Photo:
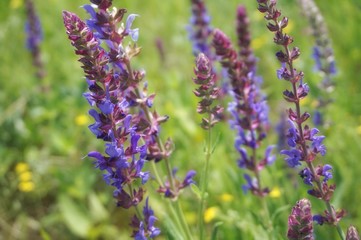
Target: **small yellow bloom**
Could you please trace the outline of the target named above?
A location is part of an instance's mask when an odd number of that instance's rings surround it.
[[[359,135],[361,135],[361,125],[359,125],[356,130]]]
[[[234,200],[234,196],[230,194],[226,193],[225,193],[221,195],[220,198],[222,202],[230,202]]]
[[[187,212],[186,211],[185,216],[187,223],[191,224],[195,224],[197,220],[197,214],[194,212]]]
[[[251,41],[251,47],[256,50],[257,49],[258,49],[265,45],[268,41],[268,36],[264,34],[264,35],[261,36],[256,38]]]
[[[293,22],[292,21],[291,22],[289,18],[288,20],[288,24],[286,28],[284,29],[288,32],[291,32],[293,30],[294,26]]]
[[[29,171],[24,171],[26,172],[19,173],[19,180],[22,182],[31,181],[32,177],[32,173]]]
[[[79,114],[81,115],[76,116],[75,121],[76,125],[81,126],[89,124],[90,120],[88,116],[84,114]]]
[[[15,9],[16,9],[22,6],[23,4],[23,0],[11,0],[10,4],[10,8]]]
[[[24,162],[19,162],[21,163],[17,163],[15,167],[15,171],[19,174],[23,172],[25,172],[29,170],[29,166],[28,164]]]
[[[202,131],[197,131],[194,137],[194,141],[198,143],[202,143],[204,140],[204,134],[203,136]]]
[[[25,181],[27,182],[20,182],[18,186],[19,190],[23,192],[29,192],[33,191],[35,186],[34,187],[34,183],[30,181]]]
[[[309,103],[310,99],[308,98],[302,98],[304,99],[300,99],[300,106],[305,106]]]
[[[275,198],[279,198],[281,196],[281,192],[279,187],[274,187],[270,193],[269,194],[270,197]]]
[[[207,208],[205,211],[204,216],[204,221],[207,223],[211,222],[216,216],[218,212],[218,208],[216,207],[209,207],[211,208]]]
[[[313,100],[315,101],[312,101],[311,105],[313,108],[317,108],[319,105],[319,101],[317,100]]]

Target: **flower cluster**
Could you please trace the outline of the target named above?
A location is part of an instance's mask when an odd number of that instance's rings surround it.
[[[33,175],[31,169],[30,171],[29,166],[27,163],[23,162],[18,162],[15,167],[15,171],[17,174],[19,182],[18,183],[18,189],[23,192],[30,192],[34,190],[35,186],[33,179]]]
[[[149,238],[153,238],[159,235],[160,233],[160,229],[155,227],[154,224],[157,219],[154,215],[154,211],[150,208],[148,202],[148,197],[145,204],[143,208],[143,212],[144,220],[142,221],[135,215],[133,216],[132,221],[130,225],[135,229],[132,236],[136,240],[147,240],[149,236]]]
[[[331,41],[329,37],[327,27],[321,14],[316,4],[313,0],[299,0],[299,3],[302,8],[302,11],[308,19],[312,29],[312,33],[315,39],[315,45],[313,49],[313,56],[316,64],[315,65],[316,70],[322,72],[324,78],[321,85],[322,88],[328,91],[332,91],[334,86],[334,82],[332,81],[331,76],[335,75],[337,71]]]
[[[45,72],[42,60],[41,59],[40,43],[42,42],[43,38],[43,34],[39,17],[36,12],[35,9],[34,4],[32,0],[26,0],[26,8],[27,20],[25,24],[25,30],[27,37],[26,42],[26,46],[27,48],[31,53],[33,61],[33,65],[37,68],[36,76],[41,79],[45,76]]]
[[[348,229],[347,231],[346,240],[360,240],[360,239],[357,229],[353,226],[351,225]]]
[[[312,33],[315,39],[315,45],[313,48],[313,57],[315,61],[315,69],[320,73],[323,78],[322,82],[319,86],[321,94],[319,96],[313,121],[316,126],[324,124],[322,109],[326,107],[332,100],[329,95],[334,89],[334,83],[332,77],[337,73],[333,50],[330,38],[329,37],[326,24],[316,4],[313,0],[299,0],[299,3],[302,9],[302,11],[308,19],[312,30]]]
[[[289,48],[293,41],[292,37],[282,31],[288,24],[288,17],[281,18],[281,12],[276,8],[277,0],[257,0],[258,4],[258,10],[265,14],[265,19],[268,20],[267,28],[275,34],[274,41],[276,44],[282,46],[283,49],[276,53],[276,57],[280,62],[282,66],[277,72],[279,78],[291,83],[293,89],[284,91],[283,95],[286,101],[295,104],[295,109],[290,108],[288,111],[288,116],[290,127],[287,134],[287,143],[290,149],[280,151],[285,155],[285,159],[290,167],[295,167],[301,165],[301,162],[306,162],[306,167],[299,173],[306,184],[312,186],[312,189],[308,191],[309,194],[323,200],[327,206],[326,214],[322,216],[324,222],[338,226],[338,222],[344,214],[344,210],[335,211],[330,204],[330,200],[335,189],[335,184],[329,185],[328,180],[332,178],[332,167],[327,164],[314,167],[313,163],[319,155],[325,156],[327,150],[323,144],[324,136],[318,136],[319,130],[315,128],[311,129],[308,125],[304,124],[311,115],[306,112],[302,113],[300,107],[300,100],[304,98],[308,95],[309,89],[308,85],[303,81],[304,75],[302,71],[298,71],[294,66],[294,61],[300,56],[300,51],[297,47]]]
[[[210,61],[204,53],[200,53],[196,60],[196,65],[194,71],[196,76],[193,80],[195,84],[200,85],[195,91],[194,89],[194,94],[198,97],[203,99],[198,103],[197,112],[201,114],[207,114],[210,116],[207,118],[202,118],[201,127],[207,130],[215,125],[219,121],[218,116],[223,113],[223,108],[218,105],[212,107],[213,101],[219,97],[219,90],[215,84],[215,74],[212,73],[212,66]]]
[[[237,9],[237,14],[236,18],[237,18],[236,24],[237,24],[236,28],[239,50],[239,54],[240,58],[244,61],[249,71],[255,72],[256,70],[256,66],[257,60],[254,55],[250,44],[251,42],[251,36],[249,30],[249,20],[247,14],[246,8],[244,6],[240,5]]]
[[[193,44],[193,53],[196,57],[200,53],[204,53],[212,62],[214,59],[213,53],[211,52],[210,37],[212,33],[212,29],[210,26],[210,21],[211,19],[207,12],[205,4],[203,0],[192,0],[192,15],[190,19],[190,24],[188,27],[189,37]]]
[[[237,136],[235,142],[235,147],[241,156],[238,162],[239,167],[247,169],[254,173],[255,177],[253,180],[248,174],[243,175],[248,183],[242,187],[244,191],[251,190],[253,194],[260,196],[266,196],[269,192],[269,188],[261,188],[259,172],[267,165],[272,164],[275,158],[271,154],[273,146],[268,147],[262,160],[257,161],[257,150],[260,148],[262,140],[266,137],[266,132],[268,128],[268,108],[265,100],[260,90],[261,79],[256,74],[256,61],[250,46],[250,36],[248,30],[248,21],[245,9],[242,5],[237,9],[237,22],[238,44],[240,48],[239,55],[234,49],[228,37],[218,29],[214,30],[213,45],[222,65],[228,71],[228,76],[231,82],[231,93],[233,100],[229,105],[228,109],[233,119],[230,121],[231,127],[237,131]]]
[[[311,208],[311,204],[309,200],[307,199],[300,199],[292,209],[292,211],[288,219],[288,227],[287,238],[290,240],[305,239],[309,240],[313,240],[314,239],[313,232],[312,217]]]
[[[73,13],[63,11],[64,22],[69,38],[76,49],[76,53],[81,56],[79,61],[83,63],[83,67],[87,80],[90,92],[84,94],[90,105],[99,109],[90,109],[89,114],[94,118],[95,122],[88,127],[99,139],[103,139],[106,143],[105,156],[98,152],[90,152],[88,156],[96,159],[95,166],[101,170],[105,170],[108,172],[104,176],[104,180],[115,187],[114,196],[117,200],[118,206],[128,208],[133,205],[137,205],[143,197],[143,189],[135,190],[128,193],[124,190],[124,186],[131,183],[137,178],[141,178],[143,184],[148,179],[148,173],[141,172],[146,156],[146,146],[138,146],[138,141],[140,136],[135,125],[134,118],[129,112],[130,103],[119,90],[121,83],[121,77],[113,73],[115,69],[110,68],[110,57],[100,45],[99,41],[94,35],[90,28]],[[131,138],[130,143],[127,143],[128,138]]]
[[[135,44],[124,47],[123,40],[129,36],[135,42],[138,38],[139,30],[130,28],[137,14],[130,14],[124,24],[117,28],[118,23],[121,23],[126,11],[125,9],[109,9],[113,2],[107,0],[92,0],[93,5],[85,5],[84,9],[90,14],[91,18],[86,23],[74,14],[66,11],[63,12],[64,23],[68,36],[78,55],[87,80],[89,92],[83,94],[93,108],[89,112],[96,122],[88,127],[96,137],[105,141],[105,154],[96,151],[90,152],[88,156],[94,158],[96,167],[107,172],[103,176],[105,182],[115,187],[113,195],[117,202],[117,205],[124,208],[135,207],[142,201],[145,190],[141,185],[145,184],[149,178],[149,172],[143,172],[143,166],[147,160],[154,160],[158,161],[171,153],[170,148],[160,149],[156,140],[159,130],[159,124],[165,121],[167,117],[160,117],[155,111],[151,113],[147,109],[152,107],[153,95],[147,95],[146,83],[141,91],[139,85],[144,77],[144,72],[131,69],[130,59],[141,51]],[[146,224],[148,230],[154,226],[152,218],[140,223],[138,232],[144,232]],[[160,231],[154,231],[150,237],[158,235]],[[147,202],[145,208],[149,207]],[[144,144],[140,144],[141,139]]]
[[[174,169],[172,172],[174,188],[172,189],[171,183],[169,179],[165,182],[164,186],[160,186],[158,190],[157,191],[164,194],[165,197],[168,198],[175,199],[179,195],[180,191],[188,186],[193,183],[195,183],[195,180],[194,182],[193,178],[196,174],[196,171],[192,170],[188,171],[186,175],[183,180],[183,181],[178,180],[176,176],[177,169]]]

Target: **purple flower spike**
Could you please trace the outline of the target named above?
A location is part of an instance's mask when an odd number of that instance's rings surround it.
[[[302,12],[306,17],[311,27],[312,32],[315,42],[312,56],[315,62],[314,70],[319,74],[322,81],[318,86],[320,90],[317,105],[314,109],[318,109],[314,112],[315,117],[314,120],[314,124],[317,126],[324,126],[330,121],[322,121],[326,118],[324,117],[326,108],[333,100],[331,94],[335,87],[335,83],[333,79],[337,72],[336,67],[334,52],[332,46],[331,38],[329,36],[326,24],[323,17],[314,0],[298,0],[299,3],[302,9]]]
[[[190,24],[186,27],[189,33],[189,37],[193,45],[193,52],[194,56],[198,56],[199,52],[205,54],[210,61],[214,61],[215,59],[214,53],[212,53],[211,48],[210,39],[212,31],[212,27],[210,25],[210,17],[208,14],[206,6],[203,0],[191,0],[192,6],[192,15],[190,19]]]
[[[304,162],[307,166],[299,173],[304,183],[312,187],[308,192],[312,196],[323,201],[327,209],[323,215],[316,216],[315,220],[321,223],[326,223],[338,228],[339,235],[343,239],[343,234],[338,223],[345,214],[344,210],[340,210],[336,211],[330,203],[330,201],[336,188],[336,184],[329,184],[328,182],[332,177],[332,168],[329,164],[314,166],[314,163],[320,155],[323,156],[326,154],[326,148],[323,144],[324,136],[317,136],[319,130],[315,128],[311,129],[305,122],[310,118],[310,114],[301,110],[300,100],[308,96],[309,90],[308,84],[304,82],[304,73],[294,68],[295,64],[294,62],[300,55],[300,50],[296,47],[292,47],[293,37],[284,32],[288,24],[288,18],[282,15],[280,10],[277,8],[277,0],[257,0],[258,4],[258,9],[264,16],[267,21],[267,27],[274,35],[274,43],[281,48],[276,54],[276,58],[282,65],[281,70],[277,71],[278,77],[290,83],[290,90],[286,89],[283,93],[285,100],[293,104],[294,108],[290,108],[287,112],[291,126],[288,131],[287,138],[289,149],[280,151],[280,153],[285,155],[285,159],[290,167],[296,167]],[[304,5],[310,4],[304,12],[307,14],[313,14],[311,5],[314,4],[312,0],[299,0]],[[322,54],[320,49],[315,48],[316,65],[322,65],[322,61],[320,57]],[[313,18],[321,16],[314,15]],[[318,30],[314,32],[318,35]]]
[[[351,225],[348,229],[347,232],[346,236],[346,240],[360,240],[359,234],[357,230],[354,226]]]
[[[273,147],[268,147],[265,152],[265,156],[257,161],[257,152],[261,146],[262,141],[267,135],[267,131],[269,127],[268,114],[268,107],[265,98],[260,89],[261,83],[261,78],[256,75],[256,59],[250,46],[249,20],[244,6],[237,7],[237,27],[238,45],[240,49],[238,53],[234,49],[230,40],[224,33],[217,29],[213,33],[213,45],[219,58],[223,68],[227,70],[231,85],[230,94],[234,99],[228,106],[228,110],[233,118],[230,121],[231,128],[236,130],[237,134],[234,146],[241,156],[238,160],[238,166],[247,169],[256,175],[259,182],[259,173],[265,166],[273,163],[275,159],[271,154]],[[265,196],[268,192],[268,188],[260,189],[259,184],[251,184],[249,175],[245,173],[245,177],[248,184],[242,187],[244,191],[249,190],[254,194],[260,196]]]
[[[314,239],[313,232],[312,217],[311,210],[311,204],[309,200],[307,199],[300,199],[292,209],[292,211],[288,219],[288,227],[287,238],[290,240],[297,240],[301,239],[308,240],[312,240]]]
[[[195,75],[193,79],[194,83],[200,86],[193,92],[198,97],[202,100],[198,103],[197,112],[201,114],[208,114],[204,117],[202,119],[201,127],[206,130],[212,128],[219,120],[219,116],[223,113],[223,108],[219,105],[213,106],[213,101],[219,97],[219,90],[215,84],[215,76],[212,72],[212,66],[210,60],[201,52],[196,59],[196,65],[194,69]]]
[[[32,0],[26,0],[25,2],[26,6],[26,10],[27,18],[25,25],[25,32],[27,37],[26,40],[26,47],[30,52],[32,56],[33,65],[35,66],[36,70],[36,76],[41,79],[45,77],[45,71],[43,62],[41,58],[40,44],[43,39],[43,34],[40,20],[38,15],[36,12],[34,4]]]
[[[39,17],[35,11],[34,4],[31,0],[26,0],[27,16],[27,20],[25,26],[25,31],[27,35],[27,39],[26,46],[27,47],[29,51],[34,52],[39,51],[39,45],[42,41],[43,39],[43,35]]]
[[[237,8],[236,19],[237,17],[236,25],[237,23],[237,34],[239,50],[239,55],[243,60],[249,71],[252,72],[256,71],[256,64],[257,60],[253,54],[253,51],[251,47],[251,35],[248,29],[249,27],[249,20],[247,14],[247,12],[245,6],[241,5],[240,4]]]
[[[171,153],[171,142],[160,149],[156,140],[160,124],[166,121],[167,117],[158,116],[156,112],[146,112],[152,105],[154,94],[148,96],[146,86],[142,89],[139,85],[144,77],[144,71],[134,70],[130,68],[130,59],[140,53],[140,48],[135,46],[123,47],[123,40],[128,37],[134,41],[138,39],[139,30],[130,28],[137,14],[130,14],[125,23],[122,20],[126,10],[124,9],[110,11],[108,8],[112,5],[112,1],[106,0],[90,0],[95,5],[85,5],[84,9],[89,13],[90,17],[85,23],[76,15],[64,10],[63,15],[66,32],[71,43],[75,48],[75,53],[80,56],[79,60],[82,64],[89,90],[84,96],[92,108],[89,112],[95,122],[88,127],[97,137],[105,142],[105,154],[95,151],[89,152],[88,156],[94,159],[94,166],[104,172],[103,178],[106,183],[114,187],[113,196],[116,201],[116,205],[123,208],[128,208],[139,205],[144,197],[145,190],[142,186],[150,179],[150,173],[143,170],[145,163],[156,157],[160,160]],[[153,225],[156,219],[147,201],[143,212],[145,216],[143,221],[139,221],[137,217],[133,218],[132,225],[138,231],[132,235],[137,239],[149,239],[159,235],[160,231]],[[126,28],[118,28],[118,24]],[[192,181],[187,179],[187,183]]]

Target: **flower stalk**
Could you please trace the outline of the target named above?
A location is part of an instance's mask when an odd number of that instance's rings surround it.
[[[326,148],[322,143],[325,136],[317,136],[319,130],[315,128],[310,129],[308,125],[304,124],[310,116],[308,112],[301,113],[300,100],[306,97],[309,91],[308,85],[303,81],[304,75],[302,71],[297,71],[294,67],[294,62],[300,55],[300,51],[297,47],[289,48],[293,41],[292,37],[282,31],[288,24],[288,17],[281,18],[281,12],[276,8],[277,0],[257,0],[258,4],[258,10],[265,15],[265,19],[268,21],[267,28],[275,34],[274,42],[279,45],[284,49],[276,53],[277,59],[281,62],[282,66],[277,72],[278,78],[283,79],[291,83],[292,89],[284,91],[283,95],[286,101],[294,104],[295,109],[289,108],[288,113],[290,127],[287,134],[289,150],[282,150],[281,154],[287,155],[285,159],[290,167],[298,167],[302,162],[306,162],[306,167],[299,173],[305,184],[312,186],[308,193],[313,196],[325,202],[326,210],[324,215],[316,215],[313,219],[320,224],[326,223],[335,226],[341,239],[344,239],[344,234],[339,224],[340,219],[345,215],[344,210],[336,211],[331,204],[330,200],[335,189],[335,184],[329,185],[328,180],[332,178],[332,167],[328,164],[315,167],[314,162],[318,155],[326,155]]]
[[[219,88],[216,85],[216,77],[213,71],[211,62],[209,58],[204,54],[200,52],[196,60],[196,65],[194,70],[195,74],[193,80],[195,84],[200,85],[195,91],[194,89],[194,94],[202,100],[198,102],[197,112],[201,114],[205,114],[206,116],[202,118],[201,127],[207,131],[207,136],[205,154],[205,160],[203,173],[201,177],[201,182],[200,187],[201,195],[198,219],[199,229],[200,235],[200,239],[205,239],[204,228],[204,214],[206,202],[206,196],[208,187],[209,163],[211,158],[212,152],[212,128],[219,120],[218,116],[220,116],[224,109],[218,105],[213,105],[214,100],[218,99],[220,92]]]
[[[30,52],[32,56],[33,64],[36,68],[36,75],[39,79],[43,79],[45,77],[45,73],[44,64],[41,58],[41,53],[40,44],[43,39],[43,34],[40,19],[35,9],[34,2],[31,0],[26,0],[25,3],[26,8],[27,20],[25,24],[25,31],[27,36],[26,43],[27,48]]]
[[[126,10],[113,8],[110,0],[90,0],[94,4],[83,6],[90,16],[86,23],[74,14],[66,11],[63,12],[64,23],[68,36],[78,55],[88,83],[89,92],[83,94],[93,108],[89,112],[96,122],[88,127],[98,139],[102,139],[105,143],[105,154],[94,151],[87,155],[95,160],[95,166],[106,173],[104,177],[105,182],[115,188],[113,195],[119,207],[127,208],[134,207],[137,213],[132,220],[131,226],[135,229],[132,236],[136,239],[153,238],[160,234],[159,229],[154,227],[155,218],[148,204],[148,197],[141,214],[138,205],[142,200],[145,192],[144,185],[150,177],[150,173],[142,171],[145,164],[150,161],[159,186],[158,192],[163,193],[165,197],[176,200],[181,190],[192,183],[195,171],[189,171],[183,181],[177,180],[171,169],[169,158],[172,151],[172,144],[170,140],[163,144],[159,136],[159,125],[167,120],[168,116],[159,116],[156,111],[150,112],[153,104],[154,94],[147,95],[147,83],[141,88],[140,83],[144,78],[145,74],[143,70],[134,70],[131,66],[131,60],[140,53],[140,48],[135,44],[139,36],[139,28],[132,29],[132,23],[138,15],[134,14],[129,14],[126,21],[122,23]],[[176,221],[180,227],[186,239],[192,239],[190,232],[179,205],[171,205],[176,215]],[[166,166],[169,179],[164,183],[160,177],[155,163],[163,159]],[[134,44],[125,45],[124,41],[129,38]]]
[[[230,40],[224,33],[217,29],[214,31],[213,44],[216,50],[216,54],[220,57],[222,66],[227,69],[232,88],[230,93],[234,100],[229,104],[228,109],[232,116],[230,123],[231,127],[237,131],[237,136],[235,142],[235,147],[240,155],[238,162],[238,167],[247,169],[254,174],[254,179],[248,174],[243,174],[247,183],[242,186],[244,192],[251,191],[255,196],[264,197],[270,192],[268,188],[262,187],[259,172],[267,165],[271,165],[275,159],[271,154],[273,146],[269,146],[266,150],[264,158],[257,162],[257,151],[260,147],[262,141],[266,136],[266,131],[268,127],[268,108],[266,102],[259,89],[260,79],[255,76],[255,66],[250,65],[251,61],[244,61],[249,58],[248,53],[237,58],[237,53],[233,48]]]
[[[326,24],[322,15],[316,4],[313,0],[298,0],[302,12],[306,17],[311,27],[312,34],[315,40],[315,43],[313,49],[313,56],[315,63],[315,71],[317,71],[323,79],[321,83],[318,85],[320,92],[318,99],[317,104],[315,108],[313,121],[316,126],[327,126],[326,123],[330,121],[325,121],[324,116],[325,109],[329,104],[333,102],[333,99],[330,97],[335,87],[335,83],[332,78],[337,74],[334,52],[333,51],[331,40],[329,36]]]

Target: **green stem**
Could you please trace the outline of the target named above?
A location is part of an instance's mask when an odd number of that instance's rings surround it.
[[[199,211],[198,218],[200,235],[199,239],[202,240],[206,239],[205,238],[204,223],[204,215],[206,200],[206,196],[208,185],[209,164],[211,156],[211,151],[212,146],[211,142],[212,134],[211,127],[209,127],[208,132],[207,147],[205,157],[205,164],[203,172],[201,178],[201,197]],[[211,121],[211,114],[209,114],[209,124]]]
[[[169,209],[172,214],[178,228],[183,236],[186,237],[187,235],[185,231],[185,229],[183,225],[179,215],[175,210],[173,204],[169,201],[167,201]],[[158,171],[156,167],[155,161],[151,161],[151,164],[153,172],[157,182],[160,186],[161,187],[163,187],[163,183],[159,175]]]
[[[332,219],[337,223],[334,225],[336,228],[340,238],[343,240],[345,239],[345,236],[343,231],[339,224],[339,222],[337,222],[336,215],[336,214],[330,202],[324,200],[327,210],[331,215]],[[322,185],[319,179],[315,179],[315,181],[317,184],[317,186],[321,193],[322,197],[326,194],[324,192],[322,186]],[[308,162],[307,164],[313,176],[317,176],[316,173],[315,169],[313,165],[313,164]]]
[[[172,214],[176,224],[179,230],[183,237],[183,239],[186,239],[187,236],[186,231],[185,231],[181,221],[179,215],[175,209],[171,201],[166,201],[170,210]]]
[[[179,201],[175,201],[174,204],[175,204],[175,208],[177,213],[180,218],[181,224],[183,229],[185,229],[187,240],[193,240],[193,237],[191,233],[187,223],[181,206]]]
[[[321,181],[317,176],[315,169],[312,163],[306,160],[305,161],[311,172],[315,177],[314,181],[315,181],[319,190],[321,194],[321,198],[324,202],[326,206],[327,210],[331,216],[334,223],[337,223],[333,226],[335,226],[340,237],[342,240],[346,239],[344,233],[339,224],[336,218],[336,214],[332,206],[328,200],[327,202],[324,198],[325,194],[323,190]],[[297,87],[295,82],[291,82],[292,84],[293,89],[293,93],[295,97],[295,105],[296,109],[297,119],[301,119],[300,99],[299,98],[297,92]],[[307,144],[306,146],[306,141],[304,138],[302,122],[298,122],[297,125],[300,137],[301,137],[301,144],[304,157],[308,155]],[[291,79],[295,78],[295,74],[293,66],[293,60],[292,60],[290,51],[287,45],[284,45],[284,49],[289,60],[287,63],[290,71],[291,73]],[[277,21],[278,20],[274,20],[274,23],[278,25],[280,29],[282,29]]]
[[[163,183],[159,175],[158,171],[156,167],[155,161],[150,161],[151,163],[152,168],[154,176],[155,176],[156,180],[160,187],[163,187]]]
[[[136,212],[136,216],[137,214],[138,219],[142,220],[143,219],[143,215],[142,215],[140,210],[138,206],[139,205],[134,205],[135,210]],[[131,198],[133,199],[134,197],[133,192],[133,188],[131,184],[128,184],[128,186]]]
[[[336,228],[341,239],[344,240],[345,240],[345,236],[343,231],[339,224],[337,222]]]
[[[272,234],[271,237],[272,240],[273,238],[273,225],[271,219],[270,213],[269,211],[267,202],[265,197],[261,197],[261,199],[265,215],[266,223],[266,225],[268,233]]]
[[[181,232],[186,236],[187,236],[187,240],[191,240],[193,239],[189,228],[182,211],[180,204],[176,200],[176,212],[171,203],[170,206],[171,210],[175,217],[177,223],[180,228]],[[170,184],[171,191],[176,192],[174,176],[173,176],[169,159],[166,155],[163,160],[166,166],[167,174]],[[140,107],[143,111],[150,125],[153,121],[153,116],[148,107],[144,103],[140,103]],[[163,184],[156,167],[154,161],[152,161],[152,166],[157,182],[162,188]],[[130,81],[134,81],[134,76],[132,68],[128,59],[124,61],[126,64]],[[158,134],[156,137],[156,141],[161,153],[166,153],[165,148]],[[139,88],[135,88],[135,93],[139,99],[141,95]]]

